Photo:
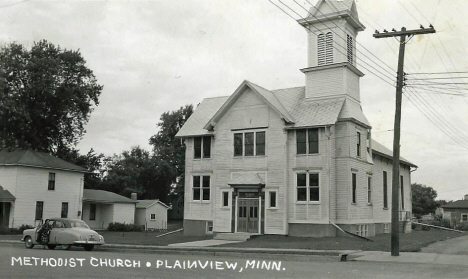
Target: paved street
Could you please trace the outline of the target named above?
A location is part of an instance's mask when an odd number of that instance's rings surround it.
[[[454,255],[468,255],[468,236],[464,236],[456,238],[450,239],[443,241],[437,242],[432,244],[427,247],[420,249],[423,251],[421,252],[430,253],[436,253]]]
[[[56,250],[45,250],[38,246],[31,250],[27,250],[22,246],[15,244],[0,244],[0,278],[170,278],[403,278],[407,279],[416,278],[468,278],[468,266],[449,265],[417,264],[374,262],[339,262],[337,257],[313,256],[287,256],[283,259],[270,259],[247,256],[243,258],[237,257],[220,257],[201,255],[186,255],[158,254],[145,251],[122,251],[116,252],[109,250],[87,252],[77,248],[70,251]]]

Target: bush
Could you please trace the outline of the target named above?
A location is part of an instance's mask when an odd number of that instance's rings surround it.
[[[33,226],[23,224],[23,225],[19,226],[21,227],[15,228],[0,228],[0,235],[11,235],[22,234],[24,230],[34,228]]]
[[[455,229],[464,231],[468,231],[468,222],[460,222],[462,223],[458,223],[455,227]]]
[[[142,231],[144,230],[144,226],[138,225],[121,223],[117,222],[112,222],[114,223],[109,223],[108,229],[106,230],[111,231],[123,232],[138,231]]]

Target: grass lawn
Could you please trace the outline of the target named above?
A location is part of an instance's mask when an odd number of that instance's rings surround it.
[[[298,249],[327,250],[355,250],[378,251],[390,251],[391,234],[381,234],[371,238],[374,242],[367,241],[356,237],[341,237],[333,238],[329,237],[323,238],[298,237],[282,236],[268,235],[252,237],[250,240],[240,243],[224,245],[222,246],[237,247],[273,248]],[[466,233],[459,233],[441,230],[432,229],[428,231],[413,231],[408,234],[399,234],[400,251],[405,252],[417,252],[430,244],[435,242],[466,235]]]
[[[106,244],[125,244],[146,245],[167,246],[168,244],[204,240],[213,238],[213,235],[205,236],[184,236],[183,232],[179,232],[173,233],[165,236],[159,237],[155,237],[164,233],[160,232],[118,232],[100,231],[99,233],[104,237]]]

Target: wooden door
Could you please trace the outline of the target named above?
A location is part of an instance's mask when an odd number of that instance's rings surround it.
[[[259,209],[259,203],[258,199],[239,199],[238,202],[237,226],[237,231],[241,232],[258,233]]]

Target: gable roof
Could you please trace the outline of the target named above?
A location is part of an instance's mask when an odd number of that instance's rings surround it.
[[[383,157],[393,160],[393,152],[388,148],[379,143],[374,140],[372,140],[372,152],[377,154]],[[406,159],[400,156],[400,163],[403,163],[412,167],[417,167],[417,166]]]
[[[327,21],[338,17],[342,17],[346,19],[350,24],[359,30],[364,30],[365,26],[360,22],[354,0],[319,0],[317,4],[311,7],[306,18],[308,19],[299,19],[298,22],[304,26],[308,22],[312,22]]]
[[[264,179],[262,179],[258,173],[247,173],[249,174],[244,174],[235,178],[230,180],[228,183],[228,185],[265,185],[265,183]]]
[[[0,149],[0,166],[22,166],[44,168],[70,171],[87,173],[91,171],[84,168],[71,163],[46,153],[36,151],[19,149],[10,150],[5,148],[6,149]]]
[[[0,188],[0,202],[10,202],[15,200],[16,198],[7,190],[5,188],[5,191],[1,185]]]
[[[449,208],[447,209],[454,208],[461,209],[465,208],[468,209],[468,200],[459,200],[440,206],[443,208]]]
[[[88,202],[112,204],[115,203],[137,203],[137,201],[117,194],[115,193],[102,190],[86,189],[84,189],[83,194],[83,202]]]
[[[168,206],[162,202],[157,199],[155,200],[138,200],[136,206],[136,208],[141,209],[146,209],[152,206],[157,203],[161,204],[162,205],[168,209],[169,209],[169,206]]]
[[[211,118],[205,125],[203,128],[208,130],[212,130],[210,128],[214,126],[230,107],[232,103],[234,103],[245,90],[245,89],[250,88],[253,92],[257,94],[268,104],[280,115],[282,119],[289,123],[294,123],[294,120],[289,113],[283,106],[276,97],[273,93],[262,87],[245,80],[235,91],[224,103],[221,107]]]
[[[210,135],[213,133],[203,128],[204,126],[213,116],[221,107],[226,101],[230,97],[226,96],[222,96],[224,97],[206,98],[200,103],[195,110],[176,135],[176,137],[200,136],[205,135]]]

